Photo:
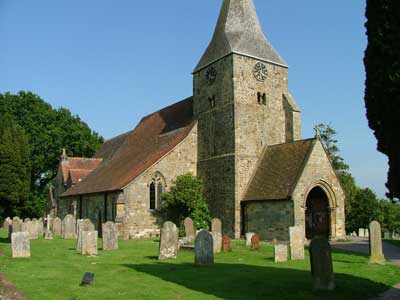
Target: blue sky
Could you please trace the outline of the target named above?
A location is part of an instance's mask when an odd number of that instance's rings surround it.
[[[167,105],[192,95],[192,78],[191,73],[210,41],[221,5],[221,0],[175,0],[171,1],[155,0],[138,1],[72,0],[0,0],[0,93],[8,91],[15,93],[21,90],[31,90],[56,107],[64,106],[77,114],[106,139],[132,129],[142,117]],[[384,196],[387,167],[387,158],[376,151],[376,142],[367,125],[363,99],[365,74],[362,60],[366,43],[364,24],[365,1],[354,1],[342,0],[332,1],[254,0],[263,29],[270,41],[289,65],[289,83],[291,91],[303,111],[303,137],[311,137],[314,133],[312,128],[318,123],[329,123],[338,133],[339,147],[359,185],[371,187],[380,197]]]

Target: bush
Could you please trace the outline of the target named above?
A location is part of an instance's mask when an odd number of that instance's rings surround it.
[[[211,221],[211,217],[206,199],[203,194],[203,182],[198,178],[190,174],[185,174],[177,177],[175,182],[170,191],[165,193],[162,195],[163,207],[162,211],[167,218],[172,221],[180,227],[181,233],[183,229],[183,221],[186,217],[190,217],[193,221],[196,229],[208,229]]]

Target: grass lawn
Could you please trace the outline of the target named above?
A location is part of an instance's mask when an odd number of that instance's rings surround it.
[[[400,247],[400,240],[389,239],[385,239],[385,242],[387,242],[393,245]]]
[[[333,253],[337,290],[332,293],[313,293],[308,254],[305,261],[293,261],[276,265],[273,261],[272,247],[262,243],[261,251],[255,252],[248,249],[240,241],[234,243],[234,251],[230,253],[223,253],[216,256],[216,264],[211,267],[201,268],[193,266],[194,252],[181,251],[177,260],[162,262],[157,261],[158,243],[152,240],[132,241],[120,241],[120,250],[112,252],[99,251],[99,257],[83,257],[75,251],[75,242],[60,239],[50,240],[35,240],[31,242],[31,259],[10,259],[10,247],[4,231],[0,231],[0,246],[4,251],[4,256],[0,257],[0,272],[4,274],[32,300],[83,300],[178,299],[196,299],[200,300],[223,299],[237,300],[235,299],[305,299],[309,300],[318,299],[358,299],[366,300],[400,282],[400,267],[369,265],[366,256],[337,251]],[[84,272],[95,272],[95,285],[88,287],[79,287]]]

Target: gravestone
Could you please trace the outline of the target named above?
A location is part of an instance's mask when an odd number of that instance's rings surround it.
[[[26,258],[30,257],[30,246],[29,233],[27,232],[15,232],[17,233],[12,233],[11,237],[12,251],[12,258]]]
[[[221,220],[217,218],[213,218],[211,222],[211,231],[214,233],[218,233],[222,234],[222,224]]]
[[[275,245],[274,246],[274,259],[275,263],[283,262],[287,262],[288,260],[288,248],[287,244],[277,244]]]
[[[353,237],[358,237],[357,233],[354,231],[353,232]]]
[[[259,235],[255,233],[252,237],[251,240],[251,249],[253,250],[257,250],[257,252],[260,248],[260,240]]]
[[[62,222],[60,218],[57,217],[52,220],[52,228],[53,236],[56,237],[61,237],[62,235]]]
[[[44,225],[42,220],[40,217],[40,219],[35,221],[34,224],[35,224],[38,237],[43,238],[44,232]]]
[[[185,234],[189,241],[190,240],[194,240],[195,236],[195,232],[193,222],[194,221],[190,218],[188,217],[184,219]]]
[[[46,240],[52,240],[53,238],[53,234],[51,230],[46,230],[45,235],[46,236],[44,236]]]
[[[290,256],[292,260],[303,260],[304,258],[304,242],[305,236],[303,227],[299,226],[294,226],[289,228],[290,246]]]
[[[317,237],[312,240],[309,247],[311,268],[311,271],[313,279],[313,287],[315,291],[333,291],[335,288],[335,282],[334,277],[332,260],[331,249],[330,245],[327,239],[323,237]]]
[[[86,219],[82,220],[78,220],[77,223],[77,244],[76,249],[79,253],[81,251],[82,243],[82,232],[85,231],[91,231],[89,232],[95,231],[95,227],[91,221],[90,219]]]
[[[365,237],[365,230],[363,228],[359,228],[359,232],[358,236],[361,237]]]
[[[382,248],[382,236],[381,227],[380,223],[376,221],[372,221],[369,228],[370,234],[369,243],[370,241],[370,256],[369,263],[374,264],[383,264],[385,263],[385,259]]]
[[[70,214],[66,216],[62,222],[62,237],[65,239],[76,239],[76,220],[74,216]]]
[[[105,251],[116,250],[118,249],[118,230],[116,224],[112,222],[107,222],[103,224],[102,225],[102,229],[103,235],[102,237],[103,241],[103,245],[102,249]]]
[[[31,219],[29,218],[25,218],[24,220],[24,224],[25,223],[29,221],[31,221]]]
[[[98,232],[96,231],[82,231],[81,234],[81,244],[82,242],[81,249],[81,254],[84,255],[91,256],[98,255]]]
[[[247,232],[245,236],[246,240],[246,246],[251,246],[251,239],[254,234],[253,232],[249,232],[248,234]]]
[[[389,232],[385,232],[384,235],[384,239],[390,239],[391,238],[391,234]]]
[[[171,259],[176,259],[178,251],[179,244],[178,243],[179,230],[178,229],[174,223],[168,221],[164,223],[164,224],[160,234],[159,255],[158,259],[160,260]]]
[[[364,229],[365,235],[365,237],[369,238],[369,230],[368,229]]]
[[[274,238],[272,241],[272,244],[275,245],[279,244],[279,243],[278,239]]]
[[[80,285],[83,286],[93,285],[94,281],[94,275],[95,277],[94,273],[86,272],[88,273],[85,273]]]
[[[31,240],[36,239],[38,239],[38,235],[37,226],[34,221],[28,221],[27,223],[26,221],[27,227],[27,232],[29,233],[29,237]]]
[[[232,245],[230,237],[229,237],[226,235],[224,235],[222,239],[222,248],[224,252],[231,252],[232,250]]]
[[[9,229],[9,225],[13,224],[12,223],[12,221],[8,216],[4,221],[2,227],[4,230],[8,230]]]
[[[200,266],[208,266],[213,264],[214,262],[213,243],[213,239],[212,234],[205,230],[201,230],[196,237],[195,242],[195,265]]]
[[[212,232],[213,242],[213,250],[214,254],[217,254],[221,252],[222,244],[222,237],[221,233],[217,232]]]
[[[21,221],[19,217],[14,217],[12,221],[12,233],[14,233],[21,232],[22,230],[22,222],[23,224],[22,219]]]

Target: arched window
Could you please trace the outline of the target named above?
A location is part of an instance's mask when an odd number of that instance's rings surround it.
[[[165,180],[162,174],[158,172],[156,172],[151,180],[149,187],[149,206],[150,210],[155,210],[153,209],[161,208],[162,205],[161,196],[165,191],[166,183],[165,185]]]
[[[156,195],[155,184],[153,181],[150,185],[150,209],[153,210],[156,208]]]

